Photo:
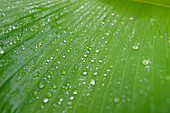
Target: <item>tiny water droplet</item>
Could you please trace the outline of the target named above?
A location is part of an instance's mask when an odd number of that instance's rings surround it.
[[[100,51],[98,50],[96,50],[97,55]]]
[[[72,101],[70,101],[69,100],[68,105],[72,105]]]
[[[72,96],[71,95],[70,100],[73,100],[74,98],[74,96]]]
[[[149,64],[149,60],[144,59],[142,62],[143,65],[148,65]]]
[[[84,57],[87,57],[87,54],[85,54]]]
[[[48,98],[44,98],[43,101],[45,103],[49,102],[48,101]]]
[[[85,71],[84,70],[83,75],[87,75],[87,71]]]
[[[91,79],[90,83],[91,85],[95,85],[95,80],[93,79]]]
[[[51,91],[50,93],[49,91],[47,94],[47,97],[51,97],[52,95]]]
[[[117,103],[121,102],[120,101],[120,99],[118,98],[114,98],[114,102]]]
[[[60,98],[59,101],[62,102],[63,100],[63,98]]]
[[[44,84],[40,83],[39,87],[41,90],[44,86]]]
[[[99,60],[100,63],[102,63],[102,60]]]
[[[54,90],[57,86],[55,85],[53,86]]]
[[[64,71],[63,69],[62,74],[65,75],[66,73],[65,69]]]
[[[75,95],[78,93],[76,89],[73,93]]]
[[[4,54],[4,50],[0,47],[0,54]]]
[[[93,59],[91,60],[92,64],[95,60]]]
[[[110,33],[106,33],[107,37],[109,34]]]
[[[139,47],[137,46],[133,46],[132,49],[134,50],[138,50]]]
[[[94,72],[93,75],[97,75],[98,73],[99,72]]]

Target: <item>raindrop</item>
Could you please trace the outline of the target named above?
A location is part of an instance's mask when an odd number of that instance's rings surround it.
[[[50,93],[49,91],[47,94],[47,97],[51,97],[52,95],[51,91]]]
[[[69,100],[68,105],[72,105],[72,101],[70,101]]]
[[[138,50],[139,47],[137,46],[133,46],[132,49],[134,50]]]
[[[74,98],[74,96],[72,96],[71,95],[70,100],[73,100]]]
[[[144,59],[142,62],[143,65],[148,65],[149,64],[149,60]]]
[[[65,69],[64,71],[63,69],[62,74],[65,75],[66,73]]]
[[[96,50],[97,55],[100,51],[98,50]]]
[[[118,98],[114,98],[114,102],[117,103],[121,102],[120,101],[120,99]]]
[[[0,54],[4,54],[4,50],[0,47]]]
[[[91,85],[95,85],[95,80],[93,79],[91,79],[90,83]]]
[[[110,33],[106,33],[107,37],[109,34]]]
[[[76,95],[78,93],[76,89],[73,93],[74,94]]]
[[[49,102],[48,101],[48,98],[44,98],[43,101],[45,103]]]
[[[93,59],[91,60],[92,64],[95,60]]]
[[[102,63],[102,60],[99,60],[100,63]]]
[[[97,75],[98,73],[99,72],[94,72],[93,75]]]
[[[41,90],[44,86],[45,85],[41,83],[39,86],[39,87]]]
[[[84,70],[83,75],[87,75],[87,71],[85,71]]]

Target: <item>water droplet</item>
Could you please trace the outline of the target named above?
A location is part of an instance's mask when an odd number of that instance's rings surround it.
[[[118,98],[114,98],[114,102],[117,103],[121,102],[120,101],[120,99]]]
[[[99,72],[94,72],[93,75],[97,75],[98,73]]]
[[[47,97],[51,97],[52,95],[51,91],[50,93],[49,91],[47,94]]]
[[[54,90],[57,86],[55,85],[53,86]]]
[[[72,105],[72,101],[70,101],[69,100],[68,105]]]
[[[39,76],[39,72],[37,71],[33,76],[34,78],[35,76],[35,78]]]
[[[60,98],[59,101],[62,102],[63,100],[63,98]]]
[[[85,71],[84,70],[83,75],[87,75],[87,71]]]
[[[43,101],[45,103],[49,102],[48,101],[48,98],[44,98]]]
[[[87,54],[85,54],[84,57],[87,57]]]
[[[137,46],[133,46],[132,49],[134,50],[138,50],[139,47]]]
[[[98,50],[96,50],[97,55],[100,51]]]
[[[4,50],[0,47],[0,54],[4,54]]]
[[[111,69],[107,69],[108,73],[110,70]]]
[[[40,83],[39,87],[41,90],[44,86],[44,84]]]
[[[74,98],[74,96],[72,96],[71,95],[70,100],[73,100]]]
[[[73,93],[74,94],[76,95],[78,93],[76,89]]]
[[[62,74],[65,75],[66,73],[65,69],[64,71],[63,69]]]
[[[95,80],[93,79],[91,79],[90,83],[91,85],[95,85]]]
[[[149,64],[149,60],[144,59],[142,62],[143,65],[148,65]]]
[[[102,63],[102,60],[99,60],[100,63]]]
[[[95,60],[93,59],[91,60],[92,64]]]
[[[109,34],[110,33],[106,33],[107,37]]]

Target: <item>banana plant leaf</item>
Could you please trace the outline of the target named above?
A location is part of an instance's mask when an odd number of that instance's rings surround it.
[[[0,113],[170,113],[170,0],[0,0]]]

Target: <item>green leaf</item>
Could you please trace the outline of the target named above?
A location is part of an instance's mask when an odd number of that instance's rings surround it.
[[[131,1],[119,0],[41,0],[37,1],[33,0],[0,0],[0,82],[0,113],[66,113],[64,112],[72,113],[170,113],[170,21],[170,4],[169,0],[133,0]]]

